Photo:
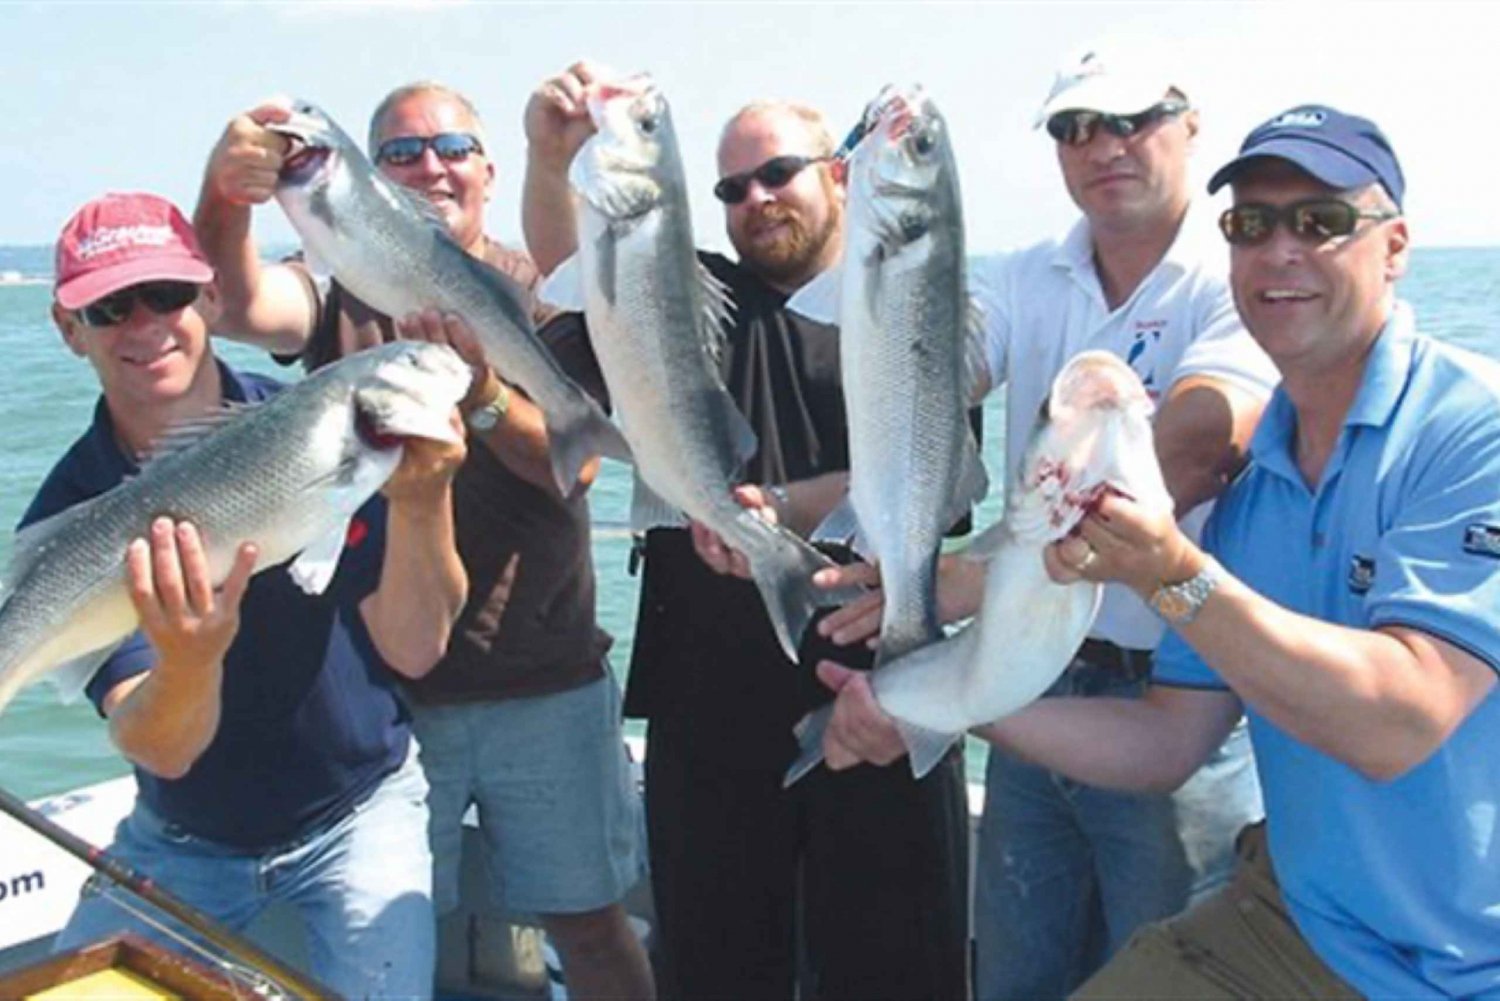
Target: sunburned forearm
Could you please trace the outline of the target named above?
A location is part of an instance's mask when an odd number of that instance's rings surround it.
[[[438,506],[428,502],[391,503],[388,518],[387,542],[379,588],[362,602],[361,611],[372,639],[381,656],[393,669],[409,677],[419,677],[430,671],[444,653],[453,624],[467,595],[468,578],[456,552],[450,494],[445,491]]]
[[[1364,630],[1336,625],[1291,612],[1230,578],[1221,583],[1193,623],[1181,629],[1182,635],[1241,697],[1286,732],[1375,779],[1393,779],[1427,758],[1453,731],[1494,685],[1494,672],[1469,654],[1423,633],[1404,629]]]

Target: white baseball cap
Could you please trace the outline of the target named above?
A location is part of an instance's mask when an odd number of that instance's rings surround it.
[[[1165,67],[1165,61],[1144,54],[1128,56],[1092,46],[1076,54],[1060,66],[1048,95],[1034,122],[1034,127],[1040,127],[1055,114],[1063,111],[1084,110],[1116,115],[1137,114],[1161,102],[1170,90],[1184,91],[1174,81],[1175,74]]]

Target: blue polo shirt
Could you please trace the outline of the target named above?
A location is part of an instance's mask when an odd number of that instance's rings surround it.
[[[140,798],[166,820],[191,833],[239,850],[258,851],[292,842],[343,813],[404,761],[410,738],[408,714],[396,693],[394,676],[375,650],[357,606],[378,584],[384,548],[385,508],[379,495],[358,512],[334,578],[322,596],[304,595],[283,567],[268,568],[252,578],[242,603],[240,628],[225,657],[220,726],[211,743],[183,778],[168,781],[136,768]],[[118,445],[108,410],[101,397],[91,425],[50,472],[22,519],[21,526],[44,519],[112,488],[137,470]],[[114,684],[151,669],[155,656],[140,632],[129,637],[90,680],[86,691],[97,707]],[[282,388],[276,381],[220,366],[226,401],[262,401]]]
[[[1500,365],[1415,334],[1405,305],[1398,307],[1369,354],[1363,381],[1317,490],[1308,490],[1295,464],[1295,411],[1282,390],[1275,392],[1251,444],[1252,463],[1220,501],[1204,533],[1205,547],[1249,587],[1293,611],[1356,628],[1408,626],[1453,643],[1500,672]],[[1302,742],[1247,706],[1267,812],[1271,857],[1294,920],[1317,954],[1352,985],[1370,997],[1500,996],[1500,688],[1495,688],[1432,756],[1393,782],[1376,782]],[[1158,650],[1154,681],[1166,685],[1225,688],[1223,681],[1173,632]]]

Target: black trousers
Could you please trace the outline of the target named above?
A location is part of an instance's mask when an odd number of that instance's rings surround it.
[[[800,927],[811,983],[803,983],[800,998],[827,1001],[957,999],[967,998],[967,809],[959,748],[920,782],[914,781],[905,758],[884,769],[866,765],[836,774],[821,766],[787,791],[781,788],[782,772],[792,758],[793,741],[784,730],[766,734],[764,753],[723,754],[710,731],[670,720],[652,720],[646,766],[646,804],[658,935],[659,996],[684,1001],[790,1001],[795,995]]]

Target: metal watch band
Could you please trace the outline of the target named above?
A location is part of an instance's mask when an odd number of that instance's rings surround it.
[[[1176,626],[1186,625],[1195,620],[1207,599],[1223,578],[1222,567],[1210,555],[1199,572],[1186,580],[1172,584],[1163,584],[1151,596],[1149,603],[1155,612],[1171,625]]]

